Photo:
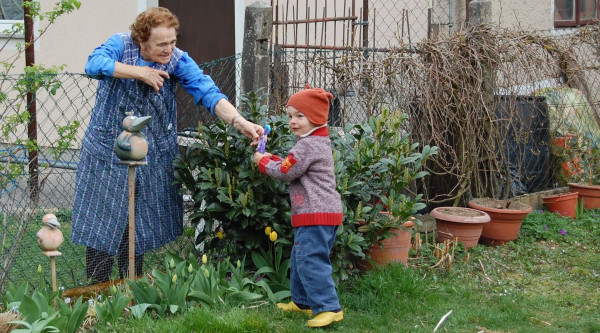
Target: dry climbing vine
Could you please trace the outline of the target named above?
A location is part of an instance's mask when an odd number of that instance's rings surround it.
[[[533,98],[534,91],[546,87],[569,87],[581,90],[591,105],[598,123],[600,119],[597,108],[599,78],[600,27],[592,26],[568,35],[556,37],[519,30],[479,27],[462,30],[447,38],[426,40],[413,47],[405,45],[382,52],[357,50],[334,60],[316,55],[310,65],[322,73],[324,68],[334,76],[336,94],[347,97],[347,90],[353,89],[358,97],[351,103],[362,110],[364,117],[379,113],[382,107],[401,109],[410,116],[404,130],[412,133],[414,141],[439,147],[440,153],[431,160],[428,167],[432,174],[425,183],[420,184],[430,204],[461,205],[472,197],[490,196],[497,197],[510,197],[512,182],[527,158],[534,160],[546,152],[551,139],[535,137],[535,130],[548,115],[534,119],[517,106],[520,97]],[[343,110],[350,110],[347,98],[341,101]],[[506,106],[498,113],[500,102]],[[545,186],[552,186],[550,178]]]

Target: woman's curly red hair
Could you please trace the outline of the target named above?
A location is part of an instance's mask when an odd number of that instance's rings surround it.
[[[159,26],[165,26],[169,28],[174,28],[177,30],[179,27],[179,20],[173,13],[166,8],[162,7],[154,7],[143,12],[138,15],[134,23],[130,26],[131,36],[136,44],[139,44],[148,40],[152,29]]]

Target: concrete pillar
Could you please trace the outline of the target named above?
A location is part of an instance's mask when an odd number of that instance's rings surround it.
[[[241,93],[245,94],[252,91],[256,91],[261,88],[266,88],[268,93],[269,78],[270,58],[268,50],[269,40],[271,38],[273,26],[272,17],[272,7],[265,3],[258,1],[247,7],[246,6],[242,59],[241,82]]]
[[[471,26],[487,25],[491,24],[492,16],[492,2],[489,0],[476,0],[469,3],[469,20],[468,24]]]

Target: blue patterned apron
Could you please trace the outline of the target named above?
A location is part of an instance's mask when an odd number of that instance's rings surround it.
[[[153,88],[138,80],[102,77],[98,86],[96,101],[81,147],[75,187],[75,198],[71,236],[73,242],[115,255],[118,251],[123,234],[128,225],[128,165],[119,165],[119,160],[113,151],[115,140],[122,130],[121,123],[127,112],[133,111],[136,116],[152,116],[152,120],[143,130],[147,137],[149,149],[146,159],[147,165],[136,166],[135,229],[135,250],[138,255],[159,247],[173,240],[182,233],[183,221],[183,201],[178,192],[179,186],[173,185],[174,173],[172,162],[178,151],[176,127],[176,94],[177,79],[172,75],[183,52],[176,48],[169,64],[154,64],[154,68],[166,71],[171,75],[157,94]],[[122,62],[129,65],[139,65],[140,51],[128,34],[118,34],[124,39],[125,47]]]

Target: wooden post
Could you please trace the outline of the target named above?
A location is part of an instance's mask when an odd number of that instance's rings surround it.
[[[55,257],[58,256],[62,255],[62,253],[58,251],[54,250],[56,251],[44,251],[43,254],[50,258],[51,268],[52,287],[52,291],[55,292],[57,291],[56,267],[55,261]],[[57,309],[57,297],[54,297],[53,302],[55,309],[56,311]]]
[[[129,224],[128,228],[129,236],[129,279],[135,280],[135,220],[135,168],[133,165],[129,165]]]
[[[128,179],[129,210],[128,237],[128,260],[129,258],[128,277],[133,280],[137,279],[136,278],[135,267],[135,166],[142,165],[146,165],[146,162],[138,161],[120,161],[120,164],[128,165]]]

